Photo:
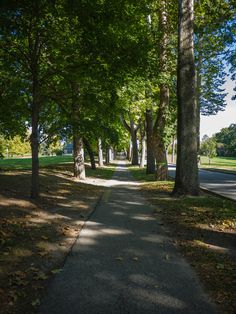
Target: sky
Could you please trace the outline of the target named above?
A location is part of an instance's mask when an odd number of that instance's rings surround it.
[[[201,116],[200,123],[200,140],[205,134],[210,137],[214,134],[220,131],[222,128],[227,127],[231,124],[236,122],[236,100],[231,100],[231,98],[233,94],[233,87],[235,86],[235,82],[231,81],[229,76],[225,84],[225,89],[228,94],[226,98],[226,101],[227,105],[225,110],[220,112],[216,115],[208,116]]]

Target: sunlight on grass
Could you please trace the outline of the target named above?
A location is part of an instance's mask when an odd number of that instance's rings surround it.
[[[211,159],[209,165],[209,161],[208,157],[204,156],[201,156],[201,164],[200,168],[205,168],[211,170],[221,170],[226,172],[235,173],[236,175],[236,157],[216,157]]]
[[[30,158],[10,158],[8,159],[0,159],[0,169],[7,170],[22,170],[31,169],[31,163],[32,159]],[[44,157],[39,157],[39,161],[40,167],[44,167],[52,165],[56,165],[59,164],[72,162],[73,160],[72,156],[46,156]]]

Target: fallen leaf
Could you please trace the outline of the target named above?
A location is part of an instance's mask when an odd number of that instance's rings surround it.
[[[116,257],[115,259],[119,261],[123,261],[123,257]]]
[[[138,261],[138,257],[133,257],[132,260],[137,261]]]
[[[31,306],[36,306],[40,305],[40,301],[41,300],[38,299],[34,300],[31,304],[33,305]]]
[[[43,251],[45,252],[39,252],[38,254],[42,257],[43,257],[49,253],[47,252]]]
[[[39,269],[35,267],[31,267],[26,271],[30,271],[37,272],[39,271]]]
[[[170,258],[168,254],[166,254],[165,257],[166,260],[170,260],[168,259]]]
[[[46,273],[40,272],[34,276],[33,279],[38,280],[45,280],[49,277],[45,274]]]
[[[55,269],[50,271],[52,272],[50,273],[56,274],[61,272],[63,270],[61,269]]]
[[[225,268],[224,265],[219,263],[219,264],[216,265],[216,268],[219,269],[224,269]]]

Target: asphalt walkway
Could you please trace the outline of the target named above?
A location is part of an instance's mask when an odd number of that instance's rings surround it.
[[[39,313],[44,314],[98,314],[119,313],[123,314],[168,313],[198,313],[205,314],[216,313],[215,308],[204,293],[198,279],[192,269],[176,250],[171,240],[168,236],[168,231],[158,222],[153,214],[153,209],[139,192],[138,188],[124,162],[117,169],[114,176],[95,211],[83,229],[71,253],[68,257],[62,272],[56,275],[50,284],[41,305]]]

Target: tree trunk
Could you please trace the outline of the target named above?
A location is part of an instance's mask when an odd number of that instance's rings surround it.
[[[194,20],[194,0],[183,0],[179,2],[179,26],[178,49],[177,83],[178,116],[177,117],[177,160],[175,184],[173,193],[179,195],[199,195],[199,190],[198,172],[197,159],[198,148],[197,139],[197,121],[198,113],[195,95],[195,71],[193,38]]]
[[[106,156],[105,161],[105,162],[107,166],[110,162],[110,159],[109,148],[106,148],[106,154],[105,158]]]
[[[146,125],[147,143],[147,161],[146,174],[154,174],[155,172],[155,159],[153,149],[152,139],[153,131],[153,121],[152,112],[150,109],[146,109]]]
[[[140,129],[141,145],[141,151],[140,164],[140,168],[144,168],[145,164],[146,151],[146,147],[145,130],[145,123],[144,121],[143,126],[141,125]]]
[[[129,145],[129,146],[127,150],[127,157],[128,161],[131,161],[132,153],[132,147],[131,142],[132,144],[131,138],[130,136]]]
[[[91,169],[96,170],[96,166],[94,153],[89,142],[86,138],[83,138],[83,142],[89,155],[91,165]]]
[[[165,86],[162,84],[160,87],[160,104],[158,109],[157,118],[153,131],[153,143],[154,151],[156,162],[156,179],[161,181],[169,179],[168,178],[168,167],[166,155],[166,150],[164,140],[164,136],[165,136],[164,132],[166,121],[167,108],[169,103],[169,88]]]
[[[199,34],[199,39],[198,46],[199,44],[198,53],[198,60],[196,70],[196,95],[197,113],[197,137],[198,153],[199,155],[200,147],[200,111],[201,107],[200,100],[201,94],[202,78],[201,74],[202,64],[202,54],[203,38],[201,34]]]
[[[175,137],[173,137],[172,142],[172,156],[171,161],[174,165],[175,161]]]
[[[74,177],[79,179],[80,180],[86,179],[85,178],[85,171],[84,158],[83,145],[83,141],[81,136],[80,136],[75,132],[73,135],[73,142],[74,160]]]
[[[31,142],[32,164],[31,186],[31,198],[36,199],[39,195],[39,160],[38,156],[39,150],[39,135],[38,131],[39,125],[39,84],[37,76],[37,73],[34,73],[33,77],[32,88],[32,99],[33,97],[32,103],[31,118],[32,126],[31,137],[30,135]]]
[[[139,124],[136,126],[130,114],[129,115],[130,125],[126,122],[123,116],[121,116],[121,120],[124,126],[128,131],[129,132],[131,137],[132,147],[131,161],[132,165],[138,165],[138,153],[137,136],[137,132],[140,126],[140,124]]]
[[[137,165],[139,164],[138,157],[138,153],[137,136],[137,130],[133,129],[131,129],[131,133],[132,149],[132,162],[131,160],[132,165]]]
[[[109,160],[110,162],[113,161],[113,152],[111,148],[109,147],[108,151],[109,155]]]
[[[103,167],[104,163],[103,165],[103,157],[102,142],[100,138],[98,140],[98,161],[99,167]]]
[[[153,143],[154,151],[156,162],[156,180],[168,180],[168,166],[166,156],[166,151],[164,139],[165,137],[165,128],[168,111],[169,101],[169,92],[168,83],[160,83],[160,101],[155,124],[153,130]],[[161,32],[160,45],[160,56],[159,54],[160,62],[160,70],[162,75],[168,73],[167,62],[167,47],[168,41],[167,18],[167,5],[166,0],[161,0],[160,19],[160,28]]]

